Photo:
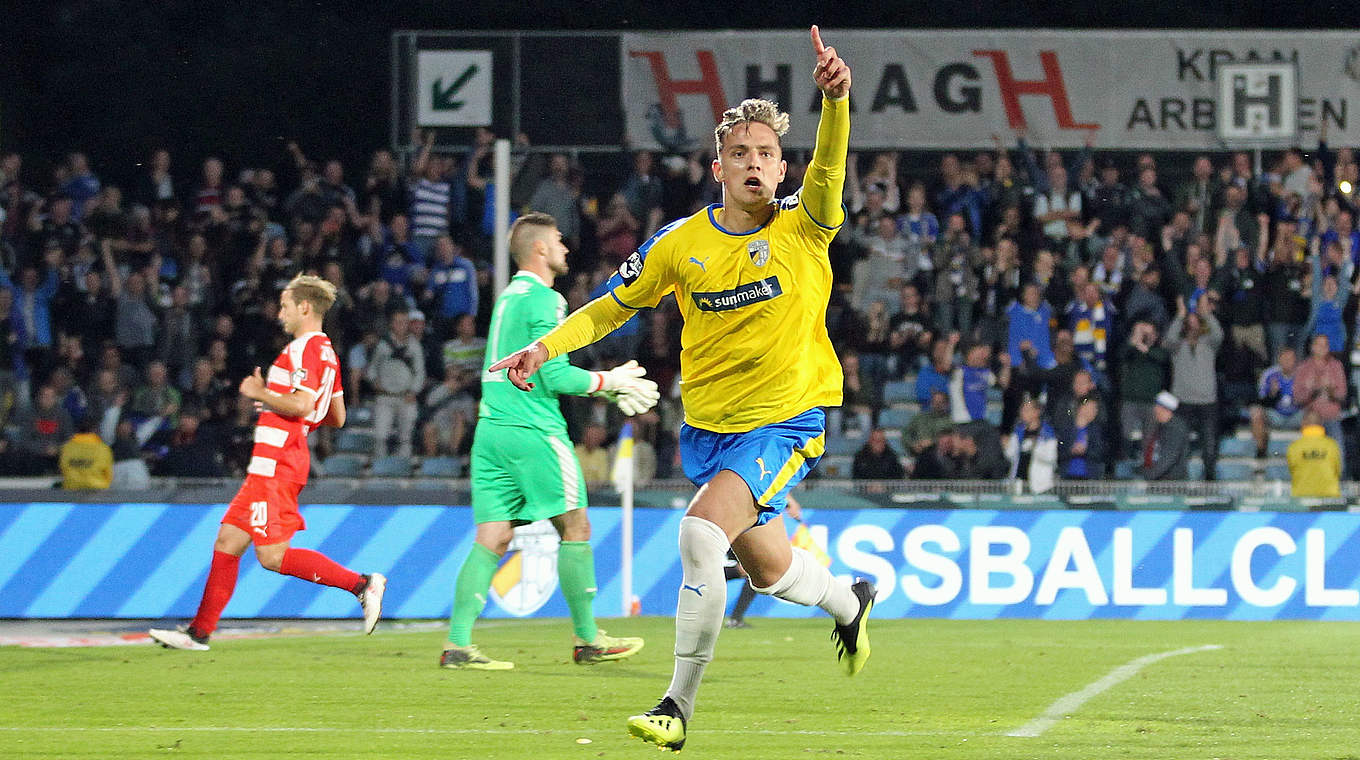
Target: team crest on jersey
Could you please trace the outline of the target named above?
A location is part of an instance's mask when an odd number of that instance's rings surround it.
[[[492,579],[490,595],[502,609],[513,616],[522,617],[534,614],[549,600],[558,586],[557,557],[560,538],[550,521],[543,520],[516,528],[504,558]]]
[[[643,263],[642,254],[635,250],[619,267],[618,272],[625,285],[630,285],[637,280],[642,271]]]
[[[768,262],[770,255],[770,245],[768,240],[762,239],[758,239],[748,242],[747,247],[748,254],[756,266],[762,267]]]

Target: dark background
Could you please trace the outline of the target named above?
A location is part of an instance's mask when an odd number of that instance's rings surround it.
[[[283,163],[285,141],[296,138],[312,158],[339,157],[352,169],[362,165],[371,149],[388,142],[390,32],[395,29],[489,30],[530,29],[801,28],[815,22],[829,28],[1354,28],[1356,13],[1339,4],[1208,0],[1201,2],[1078,2],[1008,3],[995,0],[846,5],[832,2],[781,2],[773,14],[764,3],[636,2],[323,2],[244,0],[151,2],[147,0],[9,0],[0,23],[0,150],[17,150],[27,157],[26,174],[41,185],[50,162],[71,150],[84,150],[105,182],[124,182],[153,146],[169,147],[180,172],[191,170],[207,152],[228,157],[228,170],[243,163]]]

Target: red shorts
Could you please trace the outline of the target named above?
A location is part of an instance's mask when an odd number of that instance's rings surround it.
[[[298,495],[303,485],[252,474],[247,476],[245,482],[231,502],[221,522],[237,527],[249,534],[253,543],[257,545],[270,545],[287,541],[298,531],[305,529],[305,523],[298,509]]]

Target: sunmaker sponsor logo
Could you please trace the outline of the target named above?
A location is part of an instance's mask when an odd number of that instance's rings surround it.
[[[782,288],[776,275],[753,282],[744,284],[729,290],[714,292],[692,292],[692,298],[698,309],[706,311],[722,311],[736,309],[752,304],[773,299],[782,295]]]

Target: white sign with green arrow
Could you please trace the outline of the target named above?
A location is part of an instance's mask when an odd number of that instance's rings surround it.
[[[417,120],[420,126],[489,126],[492,122],[492,53],[488,51],[419,51],[417,63]]]

